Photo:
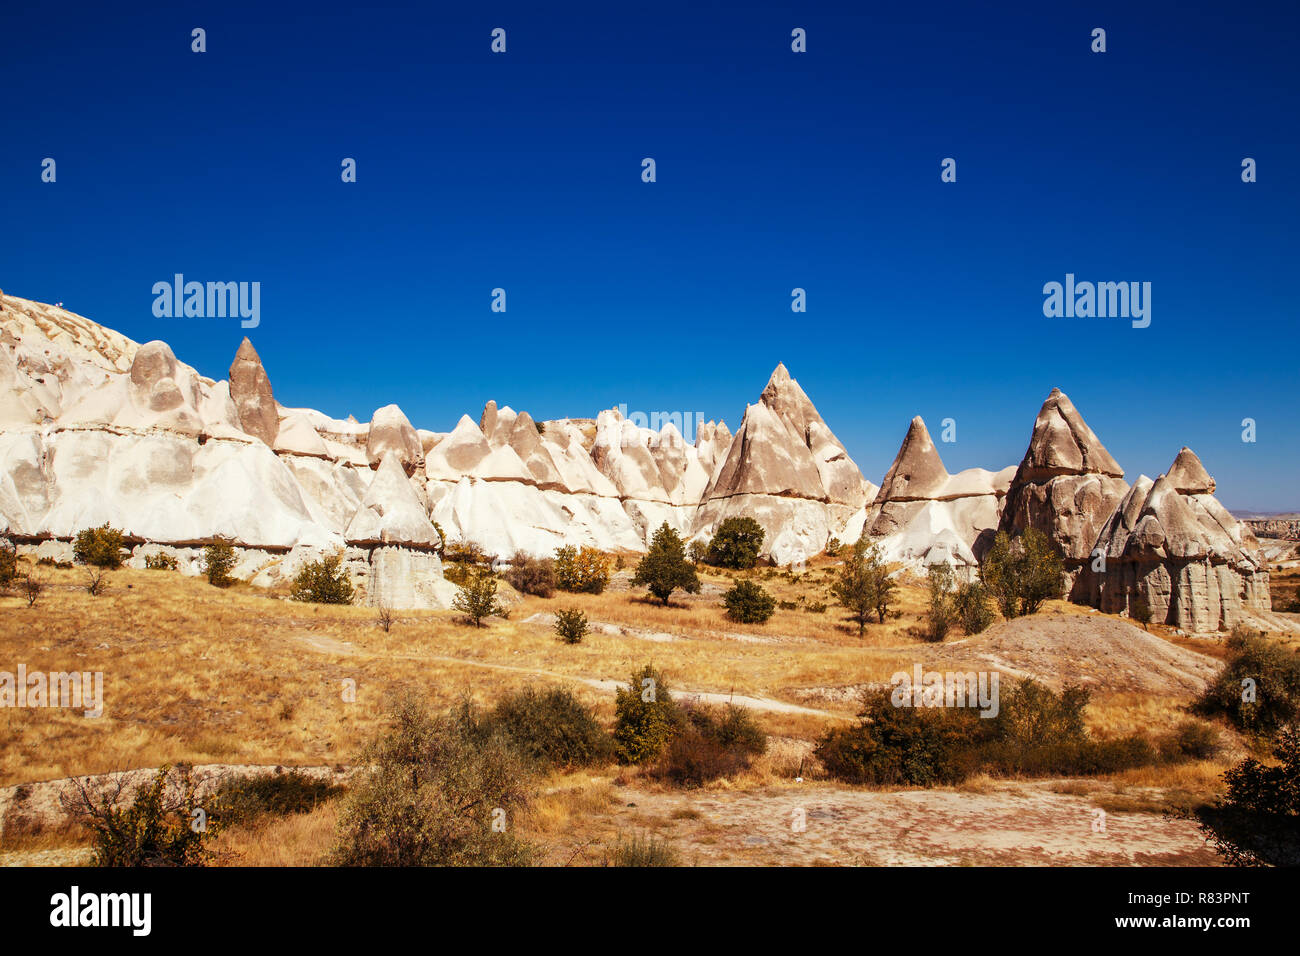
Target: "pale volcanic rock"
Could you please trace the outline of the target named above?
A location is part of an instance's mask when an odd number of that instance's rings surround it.
[[[344,539],[350,544],[363,546],[394,545],[418,548],[433,549],[440,545],[441,541],[406,473],[398,452],[390,451],[383,458],[344,533]]]
[[[298,413],[289,413],[278,425],[275,439],[271,444],[276,452],[282,454],[315,457],[327,459],[331,457],[329,450],[324,440],[311,424],[307,417]]]
[[[389,453],[394,453],[408,476],[424,464],[424,453],[419,437],[404,413],[395,403],[376,410],[371,420],[366,440],[366,458],[371,468],[376,468]]]
[[[260,439],[269,446],[275,446],[280,424],[277,406],[273,396],[271,384],[258,354],[248,338],[244,336],[229,370],[229,394],[236,407],[240,424],[244,431]]]
[[[1003,507],[999,529],[1018,536],[1029,526],[1045,533],[1061,549],[1070,583],[1091,552],[1101,528],[1129,490],[1121,469],[1061,390],[1054,388],[1037,417],[1026,454],[1014,476]]]
[[[1215,483],[1194,453],[1184,446],[1167,473],[1153,481],[1142,475],[1104,525],[1095,545],[1106,559],[1103,568],[1086,567],[1080,581],[1081,598],[1110,613],[1128,613],[1139,596],[1146,601],[1154,620],[1200,634],[1228,628],[1252,612],[1269,612],[1268,576],[1253,533],[1226,511],[1213,495]]]

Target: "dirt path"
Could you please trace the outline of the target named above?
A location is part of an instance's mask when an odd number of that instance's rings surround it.
[[[1215,865],[1220,862],[1193,824],[1152,813],[1102,813],[1094,797],[1115,789],[1100,783],[1095,794],[1057,793],[1052,788],[1060,782],[997,783],[984,792],[937,790],[877,792],[816,783],[775,786],[756,791],[680,792],[653,793],[630,788],[618,790],[621,806],[612,821],[621,829],[648,830],[670,840],[685,862],[703,865],[878,865],[901,866],[984,865]]]
[[[385,659],[399,659],[458,664],[471,667],[579,682],[595,689],[611,693],[616,689],[627,689],[627,682],[610,679],[585,677],[541,669],[495,663],[454,656],[426,654],[390,654],[384,654]],[[672,693],[675,699],[698,703],[719,704],[733,703],[753,710],[787,714],[797,714],[831,718],[838,718],[842,716],[826,711],[772,699],[705,691],[676,690]],[[357,656],[361,653],[354,645],[321,635],[308,633],[293,636],[297,642],[317,652],[347,656]]]

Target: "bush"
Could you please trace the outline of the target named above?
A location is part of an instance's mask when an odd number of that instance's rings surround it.
[[[0,540],[0,588],[8,588],[17,576],[17,556],[16,547],[7,540]]]
[[[1149,629],[1149,624],[1152,618],[1152,609],[1147,599],[1140,594],[1134,596],[1129,605],[1129,616],[1133,621],[1142,625],[1145,630]]]
[[[124,559],[124,534],[106,523],[100,527],[87,529],[78,532],[74,540],[73,557],[78,563],[110,569],[120,568]]]
[[[680,786],[697,787],[716,779],[731,776],[748,767],[753,757],[766,750],[766,738],[746,708],[729,705],[721,715],[706,706],[695,706],[684,709],[685,720],[673,735],[653,769],[653,774]]]
[[[975,773],[1040,776],[1105,774],[1158,763],[1162,759],[1184,759],[1179,755],[1159,752],[1149,739],[1140,735],[1101,740],[1091,738],[1086,731],[1083,712],[1090,698],[1086,688],[1067,685],[1059,693],[1033,680],[1024,680],[1001,695],[996,716],[983,718],[977,708],[942,706],[894,706],[889,688],[866,694],[857,726],[829,731],[819,743],[816,753],[830,775],[852,783],[929,786],[959,782]]]
[[[1236,727],[1250,734],[1268,736],[1300,717],[1300,655],[1260,635],[1239,627],[1233,631],[1226,642],[1227,654],[1223,667],[1198,700],[1194,710],[1205,716],[1225,715]]]
[[[45,580],[33,571],[29,570],[20,581],[19,586],[20,593],[26,601],[28,608],[34,607],[45,588]]]
[[[775,599],[764,589],[754,581],[742,580],[733,585],[722,597],[727,616],[732,620],[742,623],[765,623],[775,612]]]
[[[660,839],[651,834],[643,838],[636,834],[626,836],[620,833],[615,844],[607,855],[607,865],[614,867],[675,867],[681,865],[677,853],[666,839]]]
[[[877,547],[859,539],[851,555],[847,557],[830,589],[837,600],[849,613],[849,620],[857,624],[860,638],[873,612],[882,624],[896,589]]]
[[[201,567],[210,584],[217,587],[226,587],[233,583],[230,573],[234,566],[236,557],[233,545],[228,540],[218,539],[211,544],[205,547]]]
[[[955,610],[963,628],[967,635],[975,635],[986,629],[994,622],[995,614],[987,589],[980,582],[971,582],[959,585],[953,599]]]
[[[458,595],[453,599],[452,609],[462,612],[468,621],[476,627],[481,627],[484,618],[494,615],[504,615],[505,609],[496,599],[497,581],[488,569],[477,569],[467,582],[459,586]]]
[[[1006,532],[998,532],[981,565],[981,580],[993,597],[1004,617],[1008,619],[1037,612],[1047,599],[1060,596],[1064,586],[1062,558],[1045,535],[1034,528],[1026,528],[1022,535],[1013,541]]]
[[[633,586],[644,586],[666,606],[673,591],[679,588],[689,593],[698,593],[701,586],[696,570],[686,559],[684,547],[679,536],[665,521],[653,536],[649,549],[638,564],[631,582]]]
[[[492,562],[490,558],[482,547],[475,542],[468,540],[461,540],[443,548],[446,560],[466,564],[478,566],[490,566]]]
[[[580,644],[588,631],[588,621],[584,611],[575,608],[557,610],[555,628],[558,638],[563,642],[569,644]]]
[[[708,562],[709,546],[706,542],[699,540],[691,541],[687,548],[687,556],[691,563],[697,567]]]
[[[752,517],[733,516],[723,520],[711,540],[708,550],[708,562],[716,566],[742,570],[752,568],[757,561],[765,535],[763,527]]]
[[[478,733],[489,737],[499,734],[524,758],[543,769],[561,769],[605,763],[613,758],[613,741],[608,732],[597,722],[592,711],[566,689],[539,690],[530,686],[501,700],[483,719]]]
[[[929,786],[961,782],[972,771],[958,759],[976,720],[981,720],[971,711],[954,708],[895,707],[887,689],[865,696],[858,723],[855,727],[831,729],[819,742],[815,754],[832,777],[858,784]]]
[[[525,552],[519,551],[512,557],[509,568],[505,573],[505,578],[510,585],[520,592],[545,598],[551,597],[555,589],[555,563],[553,559],[541,559],[533,558]]]
[[[616,689],[614,738],[616,755],[622,763],[641,763],[658,757],[682,722],[682,714],[671,697],[668,686],[662,675],[649,664],[640,671],[632,673],[628,689]]]
[[[839,557],[843,547],[843,545],[837,537],[831,536],[824,550],[825,555],[832,558]]]
[[[178,559],[174,556],[161,552],[145,556],[145,568],[149,570],[163,570],[176,571],[178,568]]]
[[[579,550],[570,545],[557,549],[554,565],[555,584],[557,588],[570,592],[600,594],[606,589],[610,575],[610,559],[597,549],[584,547]]]
[[[213,818],[221,821],[223,826],[250,824],[269,816],[284,816],[311,812],[319,805],[340,795],[344,791],[341,786],[311,777],[299,770],[284,771],[278,768],[275,773],[226,778],[216,788],[210,800]]]
[[[1240,866],[1300,866],[1300,727],[1289,725],[1280,730],[1271,745],[1272,756],[1278,763],[1268,766],[1250,756],[1224,773],[1227,793],[1214,804],[1193,812],[1202,832],[1228,864]]]
[[[84,778],[77,779],[59,795],[65,813],[91,830],[94,845],[93,865],[103,867],[179,866],[203,866],[211,856],[205,841],[221,829],[220,821],[209,819],[204,827],[194,825],[205,816],[195,812],[201,809],[190,767],[185,765],[159,767],[152,780],[137,787],[129,804],[124,806],[125,777],[104,788],[96,789]]]
[[[946,563],[928,565],[927,573],[928,602],[926,616],[926,639],[932,642],[943,642],[957,617],[957,612],[953,592],[955,583],[952,568]]]
[[[86,568],[84,581],[87,592],[92,596],[99,596],[108,583],[108,572],[107,568],[92,565]]]
[[[528,864],[532,849],[509,830],[513,814],[526,804],[527,765],[499,734],[482,733],[473,709],[467,704],[445,717],[433,717],[422,702],[408,694],[392,710],[392,726],[367,746],[358,762],[369,770],[354,788],[340,814],[337,838],[328,862],[345,866],[511,866]],[[504,823],[504,832],[493,824]]]
[[[1159,748],[1162,758],[1170,762],[1185,760],[1205,760],[1216,756],[1222,749],[1218,733],[1212,726],[1198,721],[1190,720],[1181,723],[1160,742]]]
[[[328,604],[352,604],[354,592],[347,570],[342,564],[343,552],[335,552],[317,561],[306,564],[295,577],[291,590],[291,598],[298,601]]]

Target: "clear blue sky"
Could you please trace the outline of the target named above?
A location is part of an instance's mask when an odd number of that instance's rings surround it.
[[[491,397],[542,418],[593,415],[603,407],[699,411],[735,426],[779,360],[786,363],[871,480],[880,482],[913,415],[958,421],[958,443],[939,446],[949,469],[1018,463],[1039,405],[1053,386],[1063,387],[1127,472],[1158,475],[1185,443],[1200,453],[1230,508],[1300,509],[1297,377],[1300,165],[1296,3],[624,4],[309,4],[174,3],[5,4],[1,13],[0,289],[66,306],[141,341],[162,338],[203,374],[223,378],[243,333],[235,319],[155,319],[151,286],[172,277],[262,282],[261,326],[251,333],[281,402],[366,419],[377,406],[397,401],[417,426],[443,431]],[[1152,323],[1043,317],[1043,285],[1070,272],[1082,279],[1152,282]],[[791,288],[807,289],[808,314],[791,314]],[[508,313],[489,312],[492,288],[507,289]],[[507,29],[507,54],[489,52],[492,28]],[[342,158],[357,158],[358,183],[340,182]],[[957,158],[958,182],[940,183],[942,158]],[[808,53],[790,52],[792,28],[808,30]],[[191,28],[206,28],[208,52],[191,53]],[[1107,29],[1107,53],[1090,53],[1092,28]],[[1242,184],[1240,162],[1256,158],[1259,182]],[[641,182],[641,158],[656,158],[658,182]],[[57,159],[57,183],[39,181],[44,157]],[[1257,419],[1258,442],[1241,442],[1242,418]]]

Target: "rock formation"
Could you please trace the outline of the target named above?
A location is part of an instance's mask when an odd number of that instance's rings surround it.
[[[839,536],[847,544],[863,536],[879,543],[886,560],[922,567],[943,562],[953,566],[969,579],[977,565],[976,544],[984,533],[997,526],[1001,505],[1015,470],[1011,466],[996,473],[975,467],[950,476],[921,417],[913,418],[896,457],[871,505],[854,514]]]
[[[743,514],[754,518],[765,528],[764,552],[781,564],[820,552],[855,511],[865,506],[878,489],[867,482],[805,394],[782,364],[775,369],[757,404],[749,406],[723,460],[708,485],[692,530],[696,537],[708,536],[724,518]]]
[[[1209,632],[1233,626],[1246,612],[1269,612],[1268,574],[1258,556],[1258,543],[1251,531],[1227,512],[1214,496],[1215,484],[1195,454],[1184,446],[1166,473],[1154,481],[1141,475],[1099,533],[1095,546],[1106,559],[1090,561],[1080,577],[1081,599],[1109,613],[1131,612],[1136,599],[1145,600],[1154,622],[1166,623],[1194,632]]]
[[[249,339],[244,337],[229,370],[229,391],[236,408],[241,426],[245,432],[260,439],[269,446],[275,446],[280,424],[279,417],[270,382],[258,354]]]
[[[1055,387],[1039,411],[1027,451],[1011,482],[998,527],[1016,536],[1030,526],[1046,534],[1062,552],[1067,576],[1067,589],[1072,589],[1079,572],[1090,555],[1102,527],[1129,489],[1121,468],[1083,420],[1066,395]]]

